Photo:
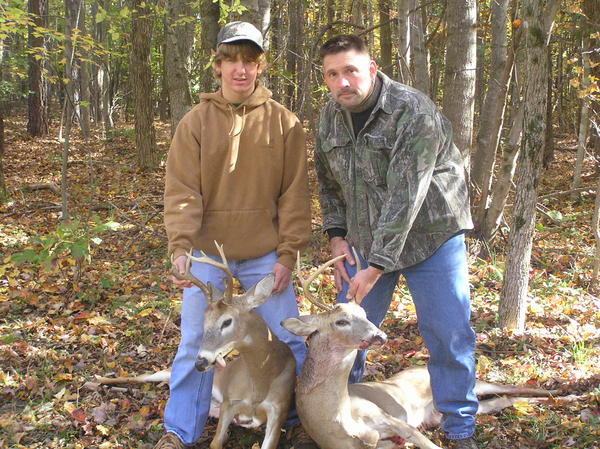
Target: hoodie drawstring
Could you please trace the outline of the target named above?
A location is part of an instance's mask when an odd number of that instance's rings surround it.
[[[229,104],[229,109],[232,119],[232,125],[228,134],[230,138],[229,145],[229,169],[228,167],[229,174],[235,170],[237,162],[239,150],[240,136],[245,126],[246,116],[246,106],[243,106],[241,116],[235,113],[233,107]]]

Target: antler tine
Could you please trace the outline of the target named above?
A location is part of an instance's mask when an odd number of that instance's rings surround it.
[[[362,270],[362,265],[359,257],[355,247],[352,247],[352,250],[355,261],[356,267],[356,273],[357,273]],[[355,297],[351,299],[348,301],[356,303],[356,299]]]
[[[173,276],[180,280],[186,280],[191,282],[195,285],[199,287],[204,294],[206,298],[207,302],[212,301],[212,292],[210,288],[205,284],[198,279],[190,272],[191,260],[191,251],[185,253],[187,257],[185,268],[185,273],[180,273],[177,267],[173,262],[173,257],[171,254],[171,261],[172,263],[171,272]]]
[[[309,289],[310,284],[314,281],[316,277],[320,274],[328,267],[345,257],[344,255],[341,255],[328,261],[317,268],[317,270],[306,279],[301,276],[300,263],[300,256],[298,252],[297,263],[297,276],[301,283],[305,297],[313,304],[318,307],[324,310],[328,311],[333,309],[333,307],[326,304],[313,296]]]
[[[216,261],[208,256],[203,252],[200,253],[202,257],[196,257],[190,254],[189,252],[188,256],[191,260],[213,266],[222,270],[226,274],[224,295],[223,297],[226,302],[231,299],[233,295],[233,276],[229,268],[227,260],[222,245],[219,245],[215,240],[215,244],[222,261],[220,262]]]

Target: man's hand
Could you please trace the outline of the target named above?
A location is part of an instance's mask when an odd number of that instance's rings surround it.
[[[370,266],[369,267],[358,272],[356,274],[351,280],[347,295],[348,300],[354,299],[360,304],[364,298],[369,292],[382,274],[383,270]]]
[[[272,269],[272,273],[276,276],[275,277],[272,294],[277,294],[283,292],[287,287],[291,277],[291,269],[279,263],[275,263]]]
[[[345,259],[351,266],[355,265],[355,261],[349,243],[342,237],[333,237],[330,241],[332,259],[341,255],[346,255]],[[342,289],[342,280],[345,280],[349,285],[351,281],[349,276],[344,266],[344,259],[337,261],[334,265],[334,277],[336,288],[339,293]]]
[[[179,273],[184,274],[185,272],[185,268],[187,259],[187,255],[180,255],[172,262],[174,267],[178,270]],[[181,280],[177,278],[172,274],[170,277],[174,285],[179,288],[187,288],[192,287],[193,284],[187,280]]]

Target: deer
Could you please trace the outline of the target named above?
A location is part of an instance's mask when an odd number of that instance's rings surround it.
[[[354,301],[329,305],[313,296],[308,286],[328,266],[346,256],[342,255],[322,265],[307,280],[301,276],[299,259],[297,273],[302,286],[304,296],[323,312],[284,320],[281,325],[296,335],[307,337],[308,346],[307,356],[297,381],[296,390],[296,401],[297,411],[304,428],[322,449],[388,449],[409,441],[422,448],[432,449],[439,447],[424,436],[421,430],[439,425],[441,421],[441,414],[435,410],[428,372],[424,366],[406,369],[383,381],[348,384],[348,378],[358,349],[364,350],[372,346],[382,346],[386,341],[386,334],[369,321],[363,308]],[[477,395],[509,395],[550,396],[557,391],[494,384],[477,380],[476,391]],[[503,396],[481,401],[478,413],[491,413],[510,406],[516,402],[528,398]]]
[[[222,245],[217,245],[221,263],[201,253],[199,258],[188,252],[185,271],[182,275],[174,266],[171,273],[180,279],[189,281],[200,288],[204,294],[208,304],[205,310],[203,340],[194,366],[200,371],[206,371],[216,366],[216,382],[213,388],[213,405],[210,412],[215,413],[215,401],[220,403],[217,428],[210,444],[210,449],[221,449],[226,441],[228,427],[232,422],[243,427],[256,428],[266,423],[265,434],[260,449],[275,449],[291,403],[295,382],[295,359],[290,348],[274,335],[255,308],[261,305],[270,297],[274,282],[274,274],[267,275],[242,295],[233,295],[233,279]],[[223,271],[225,279],[223,292],[210,284],[205,284],[190,273],[191,261],[209,264]],[[158,382],[167,380],[171,372],[165,371],[128,378],[114,378],[96,377],[100,383],[145,382]],[[239,356],[227,364],[225,357],[234,350],[238,350]]]

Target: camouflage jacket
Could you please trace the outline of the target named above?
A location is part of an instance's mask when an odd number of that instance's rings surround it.
[[[342,108],[332,99],[327,103],[320,115],[315,154],[315,163],[320,186],[320,202],[323,215],[323,231],[339,227],[347,231],[346,238],[350,244],[360,250],[369,262],[383,267],[386,272],[398,270],[423,261],[451,236],[463,230],[472,228],[464,163],[461,154],[452,141],[452,126],[429,98],[419,91],[394,81],[379,72],[382,83],[380,96],[367,122],[356,138],[344,120]]]

